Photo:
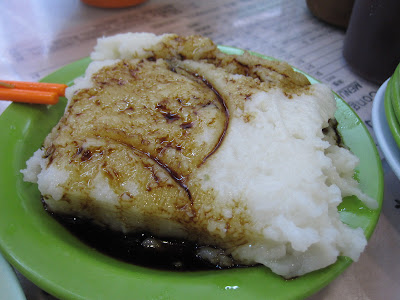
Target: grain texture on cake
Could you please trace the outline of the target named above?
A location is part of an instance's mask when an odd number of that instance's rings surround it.
[[[27,163],[27,169],[23,171],[26,181],[36,182],[49,211],[87,218],[98,224],[123,232],[145,231],[161,237],[184,238],[202,244],[221,248],[241,264],[263,264],[276,273],[288,278],[301,275],[331,265],[341,254],[357,260],[367,243],[361,228],[349,228],[341,222],[337,208],[344,196],[355,195],[373,209],[377,203],[361,192],[353,176],[358,160],[349,150],[338,145],[334,126],[335,100],[329,88],[322,84],[311,85],[305,76],[295,71],[286,63],[262,59],[246,52],[242,55],[223,54],[210,39],[198,36],[183,37],[173,34],[158,36],[147,33],[130,33],[100,39],[91,56],[93,60],[83,77],[67,90],[68,103],[64,115],[45,140],[43,145]]]

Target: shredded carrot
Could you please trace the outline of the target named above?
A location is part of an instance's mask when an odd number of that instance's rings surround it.
[[[34,82],[16,81],[0,80],[0,89],[5,88],[12,88],[24,90],[32,90],[45,91],[57,93],[58,96],[64,96],[65,90],[67,86],[68,85],[62,84],[50,83]]]
[[[37,104],[57,104],[59,97],[58,93],[49,91],[29,90],[25,90],[14,88],[0,88],[0,100],[10,100],[16,102],[21,102]]]

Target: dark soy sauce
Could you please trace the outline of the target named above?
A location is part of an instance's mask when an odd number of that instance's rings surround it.
[[[70,232],[87,245],[102,253],[125,262],[141,266],[162,270],[188,271],[211,270],[218,270],[236,267],[246,267],[241,265],[233,265],[229,267],[223,267],[219,265],[215,265],[205,260],[198,256],[198,251],[201,246],[195,243],[186,240],[170,239],[166,240],[157,238],[148,233],[134,233],[126,234],[101,226],[95,224],[90,220],[57,214],[48,212]]]

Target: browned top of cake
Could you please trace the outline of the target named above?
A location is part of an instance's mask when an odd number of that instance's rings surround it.
[[[120,199],[121,215],[125,206],[134,206],[143,213],[152,214],[155,219],[164,213],[175,215],[174,219],[179,222],[187,223],[205,219],[198,214],[207,215],[213,198],[190,182],[190,174],[212,155],[223,141],[229,122],[229,111],[243,106],[256,89],[268,90],[273,87],[279,87],[289,94],[303,92],[309,84],[308,80],[302,75],[293,71],[287,64],[263,59],[248,54],[240,55],[225,55],[208,39],[197,36],[186,37],[174,37],[156,45],[148,58],[124,60],[102,68],[92,76],[92,87],[78,91],[71,99],[64,116],[46,140],[45,145],[50,164],[55,163],[72,174],[66,184],[65,201],[70,201],[71,193],[80,194],[80,209],[91,211],[93,199],[88,188],[98,172],[109,178],[109,184]],[[208,71],[219,69],[228,72],[220,75],[225,85],[222,89],[219,83],[207,76]],[[134,195],[126,191],[126,186],[134,176],[139,181]],[[231,74],[245,75],[239,81],[227,76]],[[251,115],[243,114],[243,120],[249,120]]]

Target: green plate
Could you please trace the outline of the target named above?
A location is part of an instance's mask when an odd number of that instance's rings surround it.
[[[292,280],[286,280],[274,274],[265,267],[257,267],[216,271],[178,272],[154,270],[124,263],[102,254],[83,244],[53,219],[43,210],[37,185],[24,182],[20,169],[26,168],[25,162],[41,145],[43,140],[62,115],[66,102],[64,98],[59,104],[52,106],[31,105],[14,103],[0,116],[0,127],[1,152],[0,161],[0,249],[4,255],[20,272],[37,285],[54,296],[65,299],[188,299],[266,299],[299,299],[307,297],[325,286],[350,265],[351,260],[341,256],[336,263],[326,268]],[[364,125],[354,112],[340,98],[336,97],[338,108],[336,116],[340,124],[339,129],[345,142],[361,160],[356,174],[360,181],[362,190],[379,201],[379,210],[369,210],[355,197],[347,197],[339,208],[343,221],[353,227],[358,226],[364,228],[367,238],[371,236],[379,217],[383,194],[383,178],[381,164],[375,145]],[[83,74],[90,60],[85,58],[64,67],[43,79],[46,82],[71,83],[73,79]],[[232,54],[242,54],[241,50],[228,47],[219,47],[225,52]]]
[[[393,137],[399,148],[400,148],[400,125],[398,119],[396,115],[395,107],[397,103],[396,102],[394,95],[395,89],[394,91],[394,86],[393,82],[394,78],[393,76],[389,81],[386,89],[385,96],[384,104],[385,108],[385,113],[389,127]]]

